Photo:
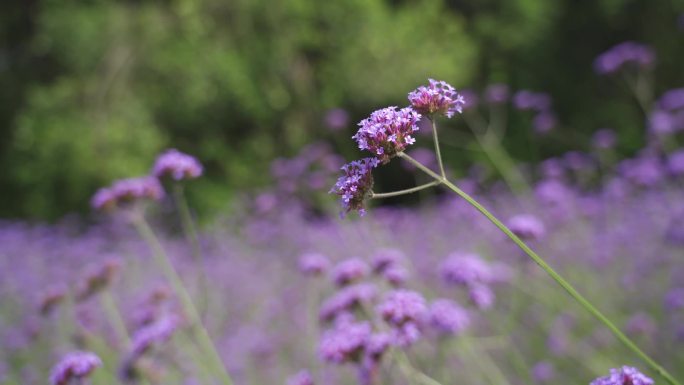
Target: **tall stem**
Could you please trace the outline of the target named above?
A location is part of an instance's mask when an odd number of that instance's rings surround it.
[[[132,218],[132,222],[138,232],[152,250],[153,258],[171,285],[179,299],[185,314],[188,316],[193,327],[197,332],[199,345],[203,352],[210,358],[215,369],[225,385],[232,385],[232,381],[205,327],[203,326],[201,318],[192,301],[192,298],[165,252],[160,242],[147,222],[141,213],[135,213]]]
[[[474,199],[445,178],[437,174],[419,162],[404,153],[398,153],[399,156],[409,161],[422,171],[445,185],[454,192],[464,199],[488,219],[500,230],[505,234],[537,264],[559,284],[568,294],[597,319],[601,322],[627,347],[644,361],[655,371],[673,385],[681,385],[664,368],[659,365],[649,356],[644,352],[613,323],[583,296],[567,281],[552,268],[538,255],[532,250],[516,235],[498,219]]]
[[[442,178],[446,178],[446,176],[441,155],[440,147],[438,137],[435,118],[434,117],[430,119],[431,121],[435,151],[436,156],[440,172],[440,174]]]

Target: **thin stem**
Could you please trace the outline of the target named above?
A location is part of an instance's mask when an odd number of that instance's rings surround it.
[[[377,199],[393,197],[413,193],[425,189],[442,184],[438,181],[433,181],[428,183],[411,188],[391,192],[383,193],[371,193],[371,199]]]
[[[404,153],[397,154],[412,163],[418,168],[436,180],[442,183],[465,200],[474,207],[504,233],[538,265],[558,283],[568,294],[597,319],[601,322],[628,348],[638,356],[645,362],[655,371],[673,385],[681,385],[664,368],[659,365],[649,356],[644,352],[613,323],[583,296],[568,282],[553,269],[538,255],[532,250],[516,235],[498,219],[474,199],[445,178],[437,174],[419,162]]]
[[[101,295],[101,302],[104,311],[112,325],[117,337],[124,345],[128,345],[130,341],[126,326],[124,321],[114,299],[114,298],[109,290],[105,290]]]
[[[232,381],[205,327],[203,326],[201,318],[193,303],[189,293],[165,252],[160,242],[147,222],[141,213],[137,213],[133,215],[132,222],[138,232],[152,250],[153,257],[174,290],[180,301],[185,314],[189,317],[191,324],[198,333],[198,342],[204,354],[209,356],[222,381],[226,385],[232,385]]]
[[[436,125],[436,122],[434,118],[431,118],[432,130],[436,156],[440,172],[440,174],[442,178],[446,178],[446,176],[441,155],[438,137]]]

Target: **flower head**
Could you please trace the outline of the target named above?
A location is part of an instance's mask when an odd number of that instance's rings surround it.
[[[314,382],[310,372],[307,370],[302,370],[294,375],[288,378],[286,384],[289,385],[314,385]]]
[[[519,237],[525,240],[537,240],[541,238],[545,235],[545,226],[537,217],[527,214],[520,214],[511,218],[508,225],[511,231]]]
[[[485,98],[489,104],[499,104],[507,102],[510,96],[510,91],[508,85],[504,84],[491,84],[486,88],[485,93]]]
[[[652,49],[645,45],[628,41],[619,44],[611,48],[597,57],[594,63],[594,68],[597,73],[602,75],[614,73],[621,69],[624,65],[633,64],[642,68],[647,68],[651,67],[655,60],[655,55]]]
[[[363,283],[345,287],[329,298],[322,304],[319,314],[320,319],[327,321],[339,318],[340,315],[354,309],[357,305],[370,302],[376,296],[377,292],[376,288],[373,284],[367,283]]]
[[[592,144],[595,148],[602,149],[610,149],[614,147],[617,141],[617,136],[614,130],[606,128],[596,131],[592,137]]]
[[[337,264],[331,272],[333,281],[339,286],[344,286],[368,276],[370,268],[366,262],[359,258],[349,258]]]
[[[346,164],[342,168],[344,175],[340,177],[329,193],[339,194],[343,210],[343,214],[356,209],[361,215],[365,215],[365,202],[371,191],[373,184],[372,169],[376,167],[379,163],[378,159],[374,158],[366,158]]]
[[[415,141],[411,134],[419,129],[417,124],[421,115],[409,107],[397,110],[397,107],[389,107],[373,112],[369,118],[363,120],[358,124],[360,127],[358,131],[352,138],[356,140],[360,149],[370,151],[381,163],[386,163],[398,153],[404,151],[407,146],[413,144]]]
[[[404,254],[400,250],[394,249],[379,249],[373,254],[371,261],[372,268],[374,273],[381,274],[387,269],[397,265],[404,257]]]
[[[335,327],[325,332],[322,337],[319,346],[319,354],[324,361],[340,364],[348,362],[358,362],[362,358],[366,345],[371,337],[371,325],[367,322],[346,322],[335,325]]]
[[[202,175],[203,169],[202,165],[195,157],[181,152],[175,149],[169,149],[163,153],[157,158],[152,170],[152,174],[158,178],[169,176],[177,181],[185,179],[189,179],[196,178]]]
[[[446,282],[455,284],[468,286],[480,283],[487,283],[492,281],[494,273],[492,268],[488,263],[478,256],[473,254],[452,253],[441,266],[441,272],[443,277]]]
[[[180,319],[175,316],[168,316],[162,318],[155,322],[140,329],[133,335],[131,345],[131,357],[139,357],[151,348],[154,344],[164,342],[169,339],[180,325]]]
[[[609,376],[600,377],[592,381],[590,385],[653,385],[654,381],[643,374],[633,367],[625,366],[619,369],[611,369]]]
[[[328,270],[330,266],[330,262],[324,255],[316,253],[307,253],[302,255],[299,259],[299,268],[302,273],[307,276],[315,276],[320,275],[324,273]]]
[[[90,373],[98,367],[102,366],[102,361],[98,356],[90,352],[77,351],[68,354],[51,370],[50,381],[51,385],[67,385],[73,380],[79,380],[85,378],[90,375]]]
[[[427,86],[421,86],[408,94],[408,98],[413,108],[421,114],[431,116],[435,114],[441,114],[450,119],[456,112],[461,113],[465,102],[463,97],[450,85],[443,81],[437,81],[433,79],[428,79],[429,83]]]
[[[164,190],[156,177],[146,176],[145,177],[131,178],[116,181],[111,186],[99,189],[91,200],[91,206],[98,210],[109,209],[138,200],[144,199],[161,200],[164,196]]]
[[[425,320],[428,311],[424,297],[418,293],[413,291],[403,289],[400,289],[389,292],[385,299],[378,307],[378,311],[384,320],[393,326],[400,326],[406,323],[411,322],[419,323]]]
[[[443,333],[456,334],[460,333],[470,325],[470,317],[467,311],[453,301],[446,299],[438,299],[433,302],[430,308],[430,323],[439,331]]]

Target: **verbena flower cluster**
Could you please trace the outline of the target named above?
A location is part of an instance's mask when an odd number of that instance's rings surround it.
[[[651,48],[645,45],[634,42],[628,41],[619,44],[611,48],[597,57],[594,63],[594,69],[599,74],[611,74],[616,72],[624,67],[631,65],[641,68],[649,68],[655,63],[655,54]]]
[[[165,195],[164,189],[159,179],[168,176],[178,181],[183,179],[196,178],[202,174],[202,166],[194,157],[180,152],[174,149],[170,149],[160,155],[157,159],[152,170],[151,175],[142,177],[123,179],[114,182],[111,186],[100,188],[91,199],[91,206],[97,210],[110,210],[121,206],[125,206],[137,201],[147,199],[155,201],[161,200]]]
[[[368,151],[373,154],[373,158],[367,158],[347,164],[342,167],[344,174],[337,182],[330,192],[341,196],[343,214],[352,211],[358,211],[362,216],[365,212],[365,201],[369,198],[373,183],[371,171],[380,164],[385,164],[415,142],[413,133],[419,130],[419,122],[422,116],[427,116],[433,120],[438,114],[451,118],[456,112],[461,113],[465,100],[452,86],[445,82],[429,79],[429,85],[421,86],[407,95],[411,106],[399,109],[398,107],[388,107],[376,111],[358,124],[359,130],[352,137],[358,144],[359,149]]]
[[[624,366],[617,369],[610,369],[610,375],[598,378],[596,380],[592,381],[590,385],[653,385],[654,381],[646,376],[634,367]]]
[[[81,381],[90,375],[94,370],[103,365],[101,360],[96,354],[89,352],[78,351],[67,354],[56,366],[53,367],[50,376],[50,385],[68,385],[72,383],[72,381]]]

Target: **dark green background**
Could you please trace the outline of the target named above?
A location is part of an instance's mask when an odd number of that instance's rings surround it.
[[[551,93],[561,126],[551,137],[538,140],[541,157],[587,147],[590,133],[601,127],[614,127],[620,134],[619,151],[629,155],[642,145],[644,115],[623,87],[610,79],[597,77],[591,69],[594,56],[625,39],[651,44],[658,54],[655,82],[656,95],[666,89],[684,85],[684,32],[677,28],[676,17],[684,11],[684,3],[665,0],[519,0],[407,1],[229,0],[129,1],[5,0],[0,7],[0,216],[53,219],[74,211],[86,212],[89,198],[98,186],[110,183],[114,179],[147,173],[158,151],[171,146],[196,155],[206,165],[207,177],[193,184],[193,204],[205,211],[225,206],[238,191],[268,184],[268,164],[275,156],[293,156],[301,146],[316,140],[326,140],[349,159],[360,156],[350,139],[356,122],[378,107],[406,104],[406,93],[431,77],[445,80],[458,87],[481,88],[494,81]],[[515,115],[504,143],[516,159],[533,162],[538,155],[528,151],[530,116]],[[342,106],[351,113],[350,129],[332,134],[321,123],[326,109]],[[446,157],[456,171],[471,162],[471,152]]]

